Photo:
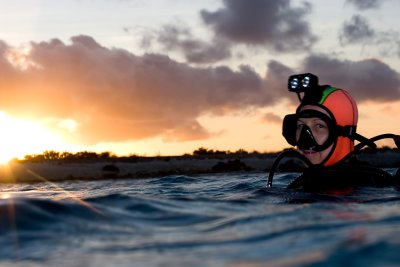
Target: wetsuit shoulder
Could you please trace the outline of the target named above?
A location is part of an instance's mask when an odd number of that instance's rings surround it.
[[[357,162],[348,162],[329,167],[312,167],[307,169],[298,177],[288,185],[288,189],[294,189],[310,191],[319,191],[344,188],[353,188],[366,186],[371,187],[376,187],[395,186],[400,184],[400,179],[394,177],[384,170]]]

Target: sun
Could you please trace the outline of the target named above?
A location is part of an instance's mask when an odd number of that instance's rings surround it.
[[[0,111],[0,164],[7,164],[11,159],[18,158],[20,159],[27,155],[36,154],[40,154],[47,150],[65,150],[66,146],[61,137],[58,136],[53,133],[41,123],[37,121],[12,117],[4,112]]]

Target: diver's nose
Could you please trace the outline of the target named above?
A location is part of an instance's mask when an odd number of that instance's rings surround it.
[[[297,142],[297,147],[301,150],[314,150],[318,144],[317,143],[313,135],[311,130],[308,126],[304,125],[301,130],[299,138]]]

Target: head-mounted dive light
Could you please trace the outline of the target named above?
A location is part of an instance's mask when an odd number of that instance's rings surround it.
[[[304,92],[308,89],[318,87],[318,77],[310,73],[307,73],[303,74],[299,74],[290,76],[288,80],[288,87],[289,91],[294,92]]]
[[[316,90],[319,86],[318,81],[318,77],[310,73],[306,73],[304,74],[299,74],[290,76],[288,80],[288,88],[290,92],[294,92],[297,93],[299,100],[302,101],[302,97],[301,97],[300,93],[306,93],[309,89],[313,89]]]

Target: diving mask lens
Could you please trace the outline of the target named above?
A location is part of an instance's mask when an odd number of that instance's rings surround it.
[[[297,146],[300,150],[304,150],[321,151],[324,149],[320,150],[320,146],[315,139],[311,129],[306,125],[302,125],[300,129],[300,132],[299,137],[297,141]]]

